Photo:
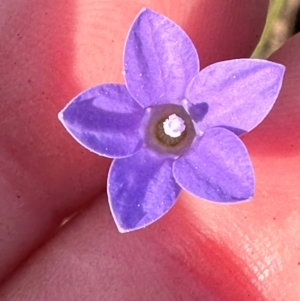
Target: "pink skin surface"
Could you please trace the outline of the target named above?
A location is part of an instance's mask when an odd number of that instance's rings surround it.
[[[0,4],[0,72],[1,76],[0,95],[0,278],[3,282],[0,291],[0,301],[55,300],[147,300],[176,300],[265,301],[300,301],[300,191],[300,85],[300,35],[295,36],[270,59],[287,67],[283,88],[275,107],[263,123],[243,139],[249,150],[256,174],[256,193],[252,202],[229,206],[216,204],[197,199],[183,192],[174,208],[163,218],[146,229],[126,234],[119,234],[109,211],[105,194],[106,177],[110,161],[88,152],[72,139],[57,120],[57,114],[74,95],[91,86],[105,82],[122,82],[122,50],[128,29],[139,10],[146,6],[168,16],[184,28],[195,44],[200,55],[202,67],[220,60],[249,56],[258,40],[264,25],[268,2],[261,0],[240,1],[180,0],[117,1],[91,0],[43,1],[2,0]],[[63,219],[79,210],[79,214],[62,228],[58,228]]]

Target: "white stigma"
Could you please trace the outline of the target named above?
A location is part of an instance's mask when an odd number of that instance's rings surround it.
[[[181,136],[181,135],[184,131],[186,127],[184,123],[184,120],[176,115],[177,114],[172,114],[163,122],[163,126],[165,134],[173,138],[176,138]]]

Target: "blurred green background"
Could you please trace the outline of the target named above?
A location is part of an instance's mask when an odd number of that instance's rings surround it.
[[[299,23],[300,13],[299,15],[300,0],[270,0],[269,12],[265,28],[262,36],[260,41],[258,45],[253,53],[252,57],[261,58],[267,58],[275,51],[290,37],[294,34],[299,31],[300,21]]]

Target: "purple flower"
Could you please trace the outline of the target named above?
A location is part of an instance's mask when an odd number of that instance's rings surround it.
[[[199,61],[195,47],[184,31],[169,19],[145,8],[139,13],[128,34],[124,52],[124,73],[126,85],[118,84],[104,84],[88,89],[74,98],[59,114],[59,118],[71,135],[81,144],[92,152],[114,159],[109,171],[108,182],[108,195],[111,211],[120,232],[126,232],[147,226],[161,217],[174,205],[181,188],[200,198],[223,203],[232,203],[251,199],[254,191],[254,176],[250,158],[244,145],[238,136],[250,131],[262,121],[271,109],[278,95],[282,82],[285,66],[263,60],[253,59],[239,59],[220,62],[207,67],[199,73]]]

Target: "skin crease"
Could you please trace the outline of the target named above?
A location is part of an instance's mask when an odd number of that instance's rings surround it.
[[[95,1],[59,2],[33,1],[27,6],[23,1],[1,1],[0,10],[4,12],[5,20],[0,20],[0,38],[4,46],[0,58],[0,73],[4,75],[0,87],[1,106],[0,139],[0,190],[1,194],[0,225],[0,269],[2,279],[53,232],[65,216],[85,205],[89,207],[63,228],[34,254],[4,283],[0,292],[0,300],[241,300],[300,300],[300,258],[300,196],[297,187],[300,181],[299,160],[300,151],[299,134],[295,129],[299,127],[299,70],[298,66],[300,37],[296,36],[270,59],[287,65],[287,72],[280,97],[271,113],[259,127],[243,138],[249,150],[256,174],[256,192],[254,201],[232,206],[219,205],[199,200],[183,192],[174,208],[158,222],[143,230],[126,234],[119,234],[114,224],[104,195],[88,206],[104,188],[109,161],[86,151],[69,136],[57,121],[56,113],[77,93],[88,87],[103,82],[122,82],[121,69],[123,44],[130,24],[141,7],[148,6],[168,16],[182,26],[192,38],[201,56],[202,67],[218,60],[248,56],[256,43],[263,26],[267,3],[263,1],[248,1],[241,6],[239,1],[214,2],[210,1],[178,1],[178,7],[169,1],[131,1]]]

